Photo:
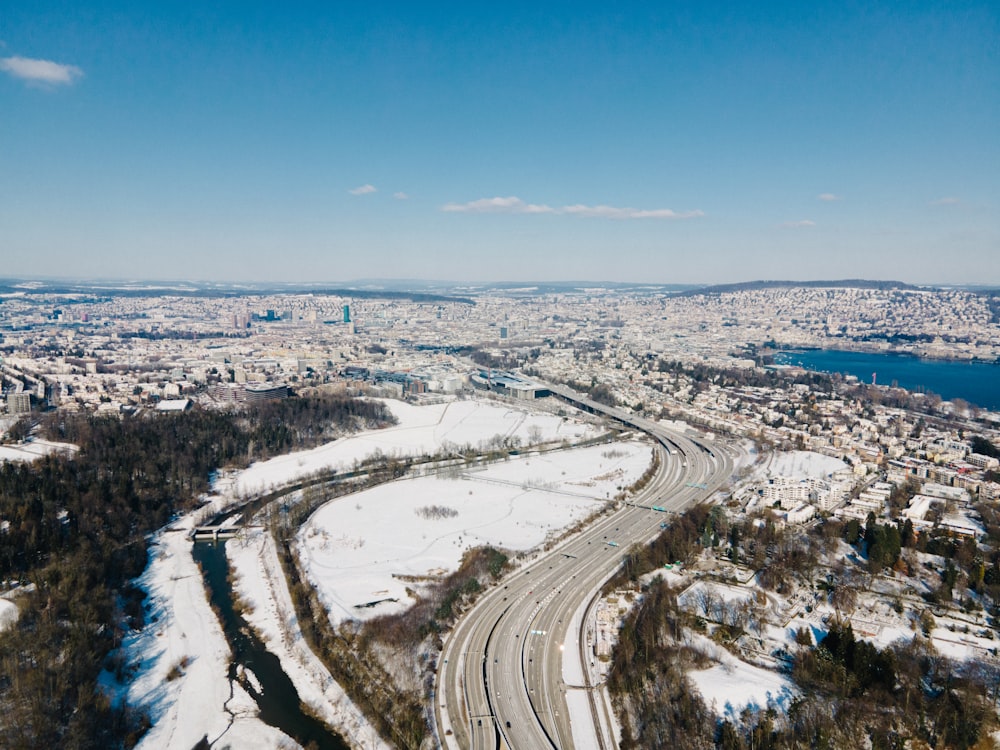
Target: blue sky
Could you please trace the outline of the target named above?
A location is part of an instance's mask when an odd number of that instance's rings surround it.
[[[672,283],[721,282],[763,278],[895,278],[918,283],[1000,282],[1000,5],[981,3],[624,3],[289,3],[161,3],[154,7],[81,1],[9,4],[0,16],[0,275],[237,280],[342,281],[364,277],[490,280],[580,279]]]

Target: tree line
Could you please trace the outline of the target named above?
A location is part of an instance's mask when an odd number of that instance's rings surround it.
[[[51,413],[44,416],[40,427],[45,437],[79,445],[77,454],[50,454],[33,463],[0,463],[0,519],[7,522],[0,534],[0,579],[33,583],[36,590],[19,598],[21,614],[17,624],[0,634],[0,724],[6,748],[66,747],[97,748],[133,746],[148,725],[148,719],[130,706],[112,705],[97,684],[109,652],[120,644],[127,621],[119,610],[118,601],[134,603],[134,597],[125,595],[128,581],[141,573],[147,563],[147,535],[166,524],[176,514],[195,506],[216,470],[313,444],[344,431],[392,421],[391,413],[379,402],[329,396],[271,402],[237,411],[194,410],[180,414],[150,414],[122,418]]]
[[[995,725],[1000,669],[977,660],[957,664],[938,655],[928,639],[919,636],[881,648],[856,636],[848,622],[832,617],[825,635],[814,645],[810,631],[799,632],[788,664],[799,694],[783,712],[772,706],[719,719],[689,684],[684,672],[711,664],[684,631],[705,631],[705,620],[677,605],[677,593],[658,577],[644,587],[641,601],[623,620],[607,683],[622,725],[622,748],[719,748],[724,750],[864,747],[899,750],[910,747],[969,749],[988,746]],[[653,543],[631,549],[608,589],[638,584],[639,577],[670,561],[689,562],[709,546],[735,562],[755,565],[762,584],[777,591],[798,585],[825,590],[837,611],[852,609],[853,578],[846,570],[822,581],[812,581],[821,549],[831,553],[842,538],[867,554],[871,573],[900,563],[900,551],[908,544],[946,555],[941,586],[948,585],[948,569],[962,576],[973,562],[983,567],[983,553],[973,540],[956,540],[941,533],[914,535],[911,528],[881,523],[871,516],[864,525],[827,521],[810,534],[789,534],[764,517],[732,523],[721,508],[696,507],[681,515]],[[744,631],[721,622],[712,637],[725,643]],[[996,516],[983,518],[991,541],[1000,530]]]

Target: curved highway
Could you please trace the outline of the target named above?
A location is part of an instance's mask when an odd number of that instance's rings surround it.
[[[672,514],[708,497],[730,477],[733,465],[729,452],[721,445],[697,442],[682,433],[592,402],[569,390],[553,387],[553,392],[590,411],[601,412],[656,439],[660,458],[658,474],[630,503],[602,519],[514,574],[486,594],[462,618],[447,639],[439,667],[435,710],[443,746],[450,748],[573,748],[574,744],[565,697],[562,658],[588,658],[576,632],[568,632],[574,615],[618,566],[623,552],[633,544],[647,542],[659,532],[665,513],[651,510],[654,505]],[[598,710],[598,701],[591,701],[592,710]]]

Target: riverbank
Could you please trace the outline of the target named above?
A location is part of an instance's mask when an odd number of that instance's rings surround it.
[[[776,355],[786,352],[808,352],[815,351],[908,357],[935,362],[946,362],[1000,365],[1000,356],[992,356],[982,357],[975,353],[964,351],[957,351],[953,346],[939,345],[929,349],[920,347],[900,346],[887,343],[873,343],[831,340],[827,342],[817,342],[813,344],[800,344],[783,346],[777,349],[761,348],[760,353],[764,355]]]
[[[970,349],[962,345],[949,343],[918,345],[878,344],[870,345],[862,342],[847,347],[836,345],[819,347],[824,350],[853,351],[860,353],[898,355],[938,362],[960,362],[967,363],[1000,364],[1000,356],[995,349]]]
[[[148,593],[145,628],[127,634],[119,652],[122,682],[106,671],[104,685],[109,694],[147,711],[153,724],[137,746],[138,750],[163,750],[192,747],[203,739],[234,747],[298,747],[294,741],[258,718],[256,702],[234,681],[227,679],[232,655],[216,614],[211,610],[200,572],[192,556],[188,534],[194,525],[195,515],[191,513],[158,533],[150,547],[150,560],[144,573],[135,583]]]
[[[258,679],[248,668],[238,681],[228,679],[232,655],[219,620],[209,603],[187,534],[195,526],[235,508],[250,497],[333,467],[348,468],[376,453],[398,457],[436,451],[446,442],[458,445],[493,444],[505,436],[523,441],[533,437],[552,442],[586,438],[598,434],[592,426],[576,421],[475,400],[419,407],[392,401],[400,426],[353,435],[309,451],[303,451],[252,465],[248,470],[218,476],[202,508],[159,532],[151,546],[149,566],[135,583],[149,594],[147,624],[143,630],[129,634],[119,654],[121,682],[107,681],[109,691],[148,711],[153,725],[138,747],[144,750],[192,747],[203,737],[234,747],[297,747],[295,741],[261,721],[252,695]],[[343,735],[353,747],[380,749],[387,746],[305,644],[273,543],[264,529],[249,530],[225,544],[235,574],[234,593],[248,606],[242,615],[286,673],[305,707]],[[525,492],[518,481],[513,488],[519,495]]]
[[[250,529],[243,535],[227,543],[227,554],[234,572],[233,590],[246,607],[242,615],[263,640],[268,650],[277,656],[283,669],[294,685],[302,701],[312,712],[338,731],[355,748],[366,750],[388,750],[389,746],[378,735],[376,731],[304,641],[272,536],[263,529]]]

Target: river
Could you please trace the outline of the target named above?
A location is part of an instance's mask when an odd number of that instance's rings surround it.
[[[198,542],[193,545],[193,558],[200,564],[211,601],[219,615],[222,626],[233,655],[229,673],[230,680],[237,679],[240,665],[254,674],[259,684],[259,690],[250,682],[241,679],[241,684],[258,705],[260,719],[269,725],[279,729],[303,746],[311,745],[322,750],[348,750],[349,746],[321,722],[302,712],[299,696],[293,684],[283,670],[277,657],[268,651],[243,618],[234,608],[231,588],[228,579],[229,567],[224,541],[212,542]]]
[[[899,386],[915,392],[932,392],[947,400],[959,398],[977,406],[1000,412],[1000,364],[979,362],[923,359],[907,354],[885,353],[868,353],[834,350],[809,350],[779,351],[775,356],[775,364],[797,365],[809,370],[853,375],[866,383],[871,383],[874,374],[878,384]]]

